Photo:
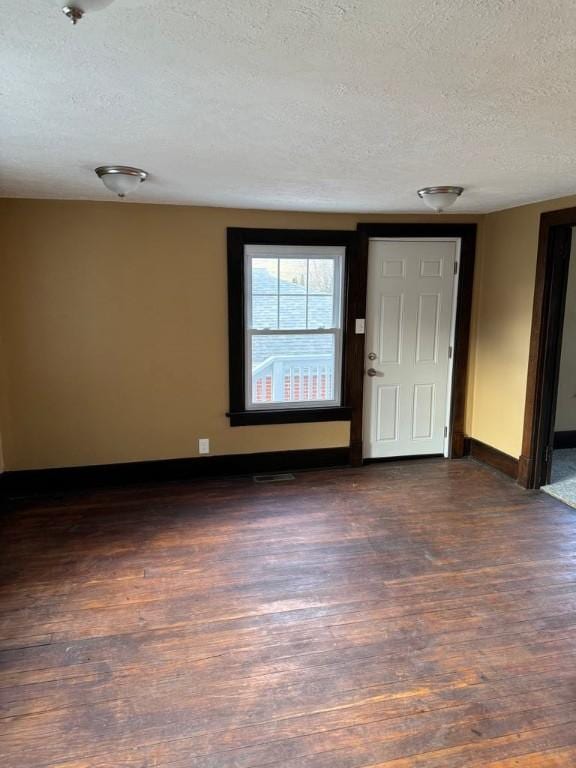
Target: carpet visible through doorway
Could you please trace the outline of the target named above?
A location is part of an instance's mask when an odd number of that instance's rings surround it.
[[[553,451],[551,484],[542,487],[541,490],[559,499],[572,507],[576,508],[576,449],[561,449]]]

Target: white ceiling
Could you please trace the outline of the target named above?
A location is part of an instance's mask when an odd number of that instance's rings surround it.
[[[2,27],[0,45],[0,195],[113,200],[91,169],[105,163],[136,165],[150,171],[150,179],[135,194],[132,201],[285,209],[351,211],[422,211],[415,192],[422,185],[461,184],[468,190],[453,210],[486,211],[576,192],[576,99],[573,92],[576,61],[576,3],[572,0],[128,0],[119,0],[72,26],[59,11],[59,0],[0,0]]]

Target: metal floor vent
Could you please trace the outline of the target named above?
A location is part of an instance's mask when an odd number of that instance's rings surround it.
[[[282,482],[291,481],[295,480],[295,476],[291,473],[285,473],[281,474],[273,474],[257,475],[253,476],[253,481],[256,483],[275,483]]]

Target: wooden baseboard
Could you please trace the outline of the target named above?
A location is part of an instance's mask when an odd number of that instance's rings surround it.
[[[348,447],[242,454],[123,463],[104,465],[33,470],[9,471],[0,474],[0,496],[7,498],[79,489],[174,481],[185,481],[203,477],[248,475],[258,473],[346,466],[351,464],[351,452]],[[463,441],[463,453],[504,473],[518,480],[518,460],[473,438],[465,437]]]
[[[473,438],[466,438],[465,443],[466,454],[481,462],[502,472],[515,480],[518,480],[518,475],[519,463],[517,459],[493,447]]]
[[[576,448],[576,430],[570,430],[568,431],[559,431],[554,433],[554,440],[553,447],[556,449],[563,449]]]
[[[349,447],[316,449],[200,457],[77,467],[34,470],[8,471],[0,475],[0,492],[6,497],[24,496],[50,492],[89,488],[173,481],[184,481],[204,477],[246,475],[261,473],[345,466],[349,464]]]
[[[527,489],[531,487],[531,479],[534,472],[534,462],[526,455],[522,454],[519,458],[518,463],[518,475],[517,482],[523,487]]]

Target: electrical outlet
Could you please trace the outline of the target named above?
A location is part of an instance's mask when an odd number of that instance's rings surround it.
[[[198,450],[199,454],[210,454],[210,442],[208,438],[202,438],[198,440]]]

